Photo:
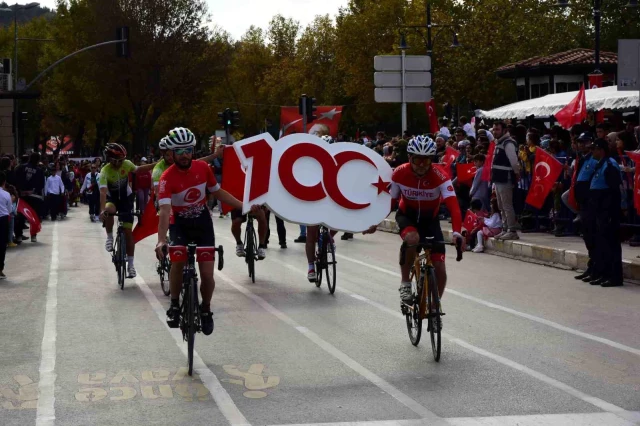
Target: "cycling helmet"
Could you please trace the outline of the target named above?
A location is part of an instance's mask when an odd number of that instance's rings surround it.
[[[409,155],[430,156],[436,156],[437,147],[435,143],[432,139],[427,136],[417,136],[408,141],[407,152]]]
[[[166,136],[162,138],[159,143],[159,149],[162,150],[167,150],[167,144],[166,142],[167,138]]]
[[[329,144],[330,144],[334,143],[334,139],[329,135],[323,135],[321,138],[323,141]]]
[[[110,159],[114,159],[118,160],[121,159],[125,159],[127,155],[127,151],[121,144],[115,143],[108,143],[104,150],[104,154],[108,161]]]
[[[196,143],[196,139],[194,134],[188,129],[179,127],[170,131],[165,140],[166,145],[168,150],[174,150],[178,149],[185,148],[195,147]]]

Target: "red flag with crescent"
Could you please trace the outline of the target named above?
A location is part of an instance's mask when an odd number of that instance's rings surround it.
[[[307,133],[312,133],[318,136],[330,135],[334,138],[337,137],[340,119],[342,115],[343,106],[318,106],[315,112],[316,118],[314,121],[307,123]],[[280,137],[296,133],[303,133],[303,126],[302,117],[299,113],[298,107],[281,107],[280,126]]]
[[[559,161],[542,149],[537,149],[536,151],[534,168],[531,185],[526,199],[526,203],[538,209],[542,208],[547,197],[558,178],[563,170],[563,166]]]
[[[245,173],[235,150],[232,146],[224,146],[223,159],[222,178],[221,189],[225,190],[239,200],[243,200],[244,196],[245,178]],[[228,213],[234,208],[222,202],[223,215]]]
[[[447,147],[444,154],[441,159],[441,163],[444,164],[444,170],[450,178],[451,177],[452,171],[451,166],[455,160],[460,156],[460,152],[452,147],[448,146]]]
[[[564,129],[570,129],[573,125],[578,124],[587,119],[587,111],[586,98],[584,84],[583,84],[577,96],[562,109],[554,114],[555,118]]]
[[[476,228],[478,221],[478,216],[469,209],[466,214],[465,219],[462,226],[464,228],[468,231],[470,232]]]
[[[489,146],[482,171],[481,180],[487,182],[491,182],[491,169],[496,145],[495,141],[492,141]]]
[[[459,183],[467,184],[468,185],[472,184],[474,178],[477,171],[477,169],[473,163],[469,163],[465,164],[456,164],[457,178]]]
[[[426,103],[426,107],[427,113],[429,120],[431,133],[437,133],[439,129],[438,124],[438,119],[436,110],[435,99],[433,98],[428,102]]]
[[[143,214],[133,230],[132,233],[134,240],[134,244],[158,232],[159,218],[154,205],[155,195],[152,194],[146,206]]]
[[[640,162],[640,153],[636,152],[629,151],[625,151],[628,157],[633,161],[636,166],[635,168],[634,183],[634,206],[637,211],[640,210],[640,166],[639,168]]]
[[[17,205],[17,212],[21,214],[29,221],[30,227],[30,235],[33,236],[40,232],[41,228],[41,222],[39,217],[37,213],[27,202],[22,199],[19,199]]]

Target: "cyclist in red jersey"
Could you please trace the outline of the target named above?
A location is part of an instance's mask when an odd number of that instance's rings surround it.
[[[211,169],[205,161],[192,161],[194,147],[196,143],[195,136],[188,129],[176,128],[170,132],[165,141],[166,147],[173,151],[174,163],[163,173],[159,183],[159,197],[160,216],[158,230],[158,243],[156,247],[156,254],[159,259],[163,256],[162,249],[167,243],[167,232],[170,220],[170,213],[173,212],[173,223],[170,230],[171,245],[185,246],[191,243],[205,247],[215,247],[215,238],[212,219],[206,204],[208,195],[219,199],[235,208],[242,209],[242,203],[226,191],[221,189]],[[215,286],[213,275],[214,261],[199,263],[202,302],[201,307],[201,320],[202,330],[205,335],[210,335],[214,327],[210,305]],[[179,295],[181,290],[184,262],[173,262],[169,275],[171,294],[170,308],[167,312],[167,323],[170,328],[178,328],[180,321]]]
[[[392,177],[391,192],[394,202],[398,201],[398,210],[396,214],[396,222],[400,230],[400,236],[407,245],[405,262],[401,267],[401,285],[399,289],[403,302],[411,303],[411,291],[410,272],[417,253],[415,246],[426,237],[433,237],[435,241],[443,241],[443,235],[438,217],[441,200],[443,201],[451,214],[454,240],[461,242],[463,238],[461,234],[462,218],[455,192],[451,180],[439,165],[432,164],[436,157],[436,145],[429,137],[417,136],[409,141],[407,149],[410,162],[395,169]],[[435,269],[440,295],[444,293],[447,277],[446,272],[444,247],[433,249],[431,257]],[[377,226],[372,226],[366,233],[374,233]]]

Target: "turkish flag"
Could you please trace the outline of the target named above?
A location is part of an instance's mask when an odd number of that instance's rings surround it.
[[[30,227],[30,235],[33,236],[41,231],[41,222],[39,217],[37,213],[27,202],[22,199],[19,199],[17,205],[17,212],[21,214],[29,221]]]
[[[574,124],[579,124],[587,118],[587,111],[585,89],[583,84],[577,96],[566,106],[554,114],[555,118],[562,127],[569,130]]]
[[[159,218],[154,205],[155,196],[151,196],[145,208],[143,215],[137,223],[132,232],[134,243],[135,244],[144,239],[158,232]]]
[[[448,176],[451,177],[451,166],[456,159],[457,159],[460,154],[460,152],[453,148],[448,145],[440,162],[444,164],[444,169]]]
[[[542,149],[536,149],[535,162],[531,186],[525,201],[528,204],[538,209],[542,208],[546,199],[554,184],[563,170],[563,165],[551,155]]]
[[[476,227],[478,220],[478,216],[471,211],[472,210],[467,210],[466,216],[462,226],[464,228],[468,231],[471,232]]]
[[[433,98],[428,102],[426,104],[426,108],[429,120],[431,133],[437,133],[439,129],[438,124],[438,119],[436,110],[435,99]]]
[[[343,106],[318,106],[315,115],[318,117],[313,121],[307,124],[307,133],[314,133],[319,136],[330,135],[334,138],[337,138],[339,124],[342,113]],[[303,127],[302,116],[299,114],[298,107],[281,107],[280,128],[280,137],[295,133],[303,133]]]
[[[588,74],[589,82],[589,88],[594,89],[603,87],[603,73],[598,73],[596,74]],[[604,109],[599,111],[595,112],[594,117],[596,124],[603,123],[604,121]]]
[[[640,153],[636,152],[628,151],[624,151],[629,157],[636,165],[635,169],[634,182],[634,206],[637,212],[640,210]]]
[[[224,146],[221,190],[225,190],[239,200],[244,200],[245,173],[235,150],[232,146]],[[234,208],[222,202],[223,215],[228,213]]]
[[[467,164],[456,164],[457,175],[458,183],[469,184],[469,185],[473,182],[477,169],[476,167],[472,162]]]
[[[490,182],[491,178],[491,169],[494,155],[496,146],[496,142],[492,141],[489,146],[482,172],[481,179],[483,181]]]

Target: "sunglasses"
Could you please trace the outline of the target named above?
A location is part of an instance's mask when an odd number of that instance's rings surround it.
[[[422,164],[426,164],[430,162],[432,162],[432,157],[425,157],[413,156],[411,160],[412,164],[417,165]]]
[[[193,153],[193,148],[185,148],[181,149],[178,149],[174,150],[174,154],[177,155],[189,155]]]

